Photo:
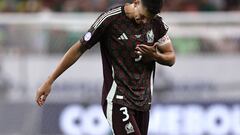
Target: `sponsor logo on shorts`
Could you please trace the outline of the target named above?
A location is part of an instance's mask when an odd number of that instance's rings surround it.
[[[125,125],[125,129],[128,135],[129,134],[134,132],[134,130],[133,125],[129,122],[129,123]]]

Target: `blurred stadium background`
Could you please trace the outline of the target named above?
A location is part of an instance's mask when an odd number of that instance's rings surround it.
[[[36,90],[54,68],[67,49],[83,35],[100,13],[108,8],[127,2],[123,0],[0,0],[0,135],[110,135],[110,130],[103,116],[100,105],[100,100],[102,80],[102,71],[99,47],[97,45],[86,53],[76,64],[57,80],[49,97],[46,105],[42,108],[37,107],[34,100]],[[151,118],[149,130],[149,135],[240,135],[240,19],[240,0],[167,0],[162,15],[170,29],[169,33],[174,44],[177,55],[177,62],[174,67],[169,68],[158,65],[155,83],[154,103],[151,112]]]

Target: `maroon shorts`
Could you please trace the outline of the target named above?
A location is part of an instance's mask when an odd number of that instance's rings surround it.
[[[149,111],[145,112],[138,111],[130,109],[121,105],[115,104],[111,102],[106,102],[106,103],[103,107],[104,113],[112,129],[112,131],[114,134],[115,135],[147,135],[148,131],[149,117]]]

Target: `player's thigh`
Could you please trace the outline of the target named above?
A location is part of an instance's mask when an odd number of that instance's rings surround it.
[[[116,104],[112,104],[112,107],[109,108],[108,106],[106,112],[108,121],[115,135],[141,135],[138,125],[136,121],[134,112],[126,107]],[[109,105],[111,106],[111,104]]]
[[[135,116],[136,121],[139,129],[141,133],[141,135],[147,135],[148,133],[149,119],[149,111],[145,111],[147,112],[137,112]]]

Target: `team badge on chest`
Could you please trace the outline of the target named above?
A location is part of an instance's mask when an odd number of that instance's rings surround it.
[[[147,39],[147,43],[153,43],[154,41],[154,34],[152,29],[149,31],[148,31],[146,35]]]

